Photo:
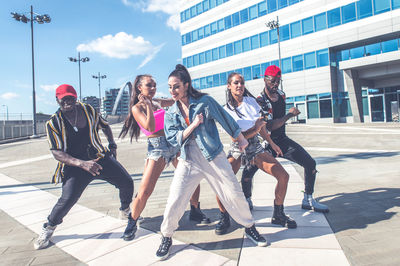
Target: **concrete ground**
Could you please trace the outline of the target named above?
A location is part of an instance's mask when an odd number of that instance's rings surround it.
[[[399,201],[400,171],[398,167],[400,155],[400,128],[398,124],[375,124],[353,125],[289,125],[286,130],[289,136],[303,145],[316,160],[318,172],[315,196],[330,207],[331,212],[325,216],[348,260],[351,265],[400,265],[400,258],[397,254],[400,250],[398,240],[400,236]],[[31,140],[0,145],[0,173],[26,184],[31,185],[58,196],[61,189],[48,183],[56,164],[49,154],[47,142],[43,139]],[[55,245],[39,252],[32,249],[32,242],[36,235],[4,212],[0,211],[1,231],[0,247],[1,265],[41,265],[45,264],[80,265],[79,261]],[[237,241],[242,241],[243,233],[237,225],[233,225],[229,234],[216,238],[213,231],[214,225],[199,227],[187,221],[187,211],[174,238],[185,243],[192,243],[197,247],[238,262],[242,245]],[[111,186],[101,181],[92,183],[78,203],[83,206],[115,218],[119,205],[117,191]],[[161,221],[169,186],[174,168],[167,168],[159,179],[156,188],[143,213],[146,218],[142,227],[153,232],[158,232]],[[135,180],[135,189],[138,188],[143,167],[146,143],[141,140],[130,145],[127,140],[119,141],[118,158]],[[213,193],[207,184],[203,182],[200,199],[202,208],[212,221],[217,221],[218,214]],[[298,174],[302,175],[302,168],[293,165]],[[115,132],[119,132],[121,126],[115,125]],[[229,142],[227,137],[223,136],[224,144]],[[290,208],[286,211],[292,215]],[[268,265],[268,257],[264,262]],[[303,265],[300,260],[297,265]]]

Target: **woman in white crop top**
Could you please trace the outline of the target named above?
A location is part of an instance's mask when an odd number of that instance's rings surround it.
[[[231,73],[228,78],[227,87],[227,101],[225,109],[236,121],[242,129],[242,133],[249,143],[244,153],[239,150],[236,143],[232,142],[231,147],[228,153],[228,159],[232,166],[234,173],[237,173],[242,163],[246,166],[254,164],[260,169],[276,178],[278,182],[275,189],[275,195],[274,206],[282,206],[280,216],[272,218],[272,223],[277,223],[281,224],[283,219],[286,227],[293,228],[297,226],[295,221],[283,213],[283,204],[286,193],[289,178],[288,174],[279,162],[261,146],[258,136],[267,137],[266,123],[260,113],[260,107],[255,99],[248,90],[244,86],[244,77],[238,73]],[[215,229],[223,228],[222,232],[226,231],[229,226],[223,226],[229,223],[229,216],[217,197],[220,208],[221,214],[220,226]]]
[[[177,163],[176,156],[179,151],[173,148],[166,140],[164,130],[164,115],[165,111],[161,108],[174,104],[174,100],[158,100],[160,104],[154,101],[153,98],[156,92],[156,83],[151,75],[138,75],[135,80],[133,86],[133,90],[130,102],[130,113],[125,120],[122,130],[119,136],[123,138],[129,133],[131,141],[135,136],[136,142],[141,131],[147,136],[148,150],[142,180],[137,195],[132,204],[132,210],[126,210],[128,213],[128,224],[123,235],[123,239],[127,241],[134,239],[137,228],[136,224],[145,206],[148,199],[152,193],[159,177],[167,164],[171,161],[175,167]],[[208,223],[211,221],[201,212],[199,202],[200,187],[199,185],[190,200],[191,208],[190,219],[202,223]]]

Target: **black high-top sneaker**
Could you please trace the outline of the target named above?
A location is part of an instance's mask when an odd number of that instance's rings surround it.
[[[255,225],[254,225],[249,228],[245,228],[245,233],[248,238],[254,243],[258,246],[263,247],[267,246],[267,240],[262,236],[259,233],[255,227]]]
[[[220,215],[220,219],[217,225],[216,224],[215,232],[217,235],[221,235],[225,234],[228,230],[230,226],[230,218],[228,212],[221,212]]]
[[[284,227],[286,227],[292,229],[297,227],[297,223],[291,218],[290,217],[285,215],[283,205],[275,205],[274,203],[274,209],[273,216],[270,223],[280,225]]]
[[[128,219],[128,223],[124,232],[123,237],[124,240],[127,241],[133,240],[135,236],[136,230],[137,232],[137,227],[136,223],[137,221],[132,218],[131,214],[129,214]]]
[[[190,220],[195,221],[202,224],[208,224],[211,222],[209,218],[201,211],[200,207],[200,203],[199,201],[197,209],[195,206],[191,205],[190,204],[191,209],[190,211],[189,218]]]
[[[161,260],[165,260],[169,256],[169,252],[170,248],[172,245],[172,238],[170,237],[166,237],[162,236],[162,241],[160,245],[158,251],[157,249],[156,256]]]

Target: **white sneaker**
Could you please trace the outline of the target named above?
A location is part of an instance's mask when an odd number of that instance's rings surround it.
[[[129,206],[128,208],[127,208],[123,210],[120,209],[119,212],[119,219],[122,220],[128,220],[128,218],[130,214],[131,211]]]
[[[37,250],[45,248],[49,245],[49,241],[56,228],[56,226],[52,226],[45,224],[42,229],[42,231],[38,238],[35,240],[34,244],[34,248]]]

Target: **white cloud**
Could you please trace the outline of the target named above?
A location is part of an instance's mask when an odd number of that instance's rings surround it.
[[[1,94],[0,97],[1,98],[5,100],[11,100],[11,99],[19,97],[19,95],[15,93],[11,92],[6,92],[8,93]]]
[[[90,42],[85,44],[78,44],[77,50],[81,52],[96,52],[111,58],[126,59],[132,56],[147,56],[138,68],[142,67],[155,57],[155,55],[159,52],[163,45],[155,46],[141,36],[135,37],[131,35],[124,32],[120,32],[114,35],[106,35]]]
[[[167,94],[163,92],[157,91],[156,95],[154,96],[157,98],[169,98],[172,96],[169,94]]]
[[[123,4],[137,9],[140,8],[144,12],[148,12],[155,13],[160,12],[165,13],[170,16],[165,24],[175,30],[179,30],[180,24],[180,18],[179,11],[181,4],[182,0],[152,0],[146,1],[142,0],[136,1],[132,3],[131,1],[127,0],[122,0]]]
[[[41,87],[44,91],[51,92],[55,91],[56,89],[59,85],[57,84],[54,84],[50,85],[40,85],[40,89]]]

